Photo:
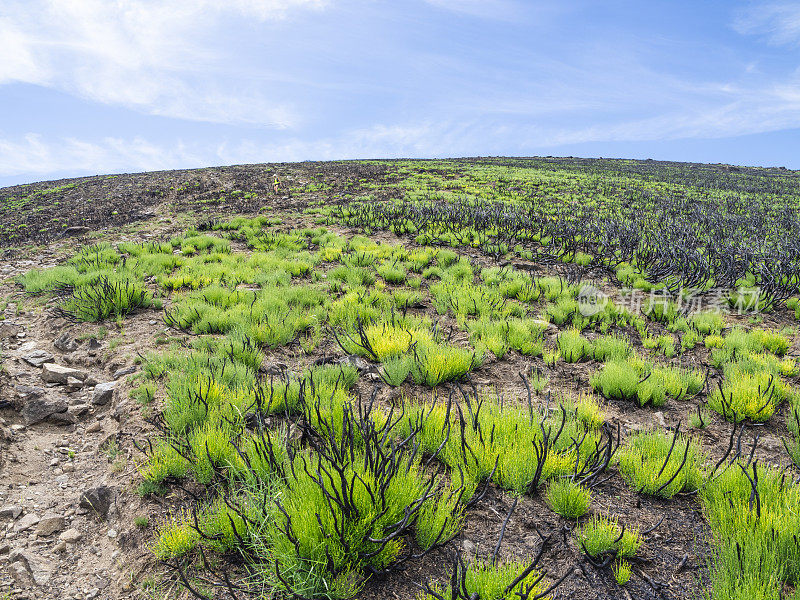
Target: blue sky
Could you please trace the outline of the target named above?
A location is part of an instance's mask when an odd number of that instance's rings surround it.
[[[800,2],[681,1],[353,0],[3,0],[0,13],[0,185],[79,175],[261,162],[351,158],[522,155],[611,156],[800,167]]]

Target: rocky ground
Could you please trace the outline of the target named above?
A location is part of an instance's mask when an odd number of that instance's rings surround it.
[[[0,598],[90,600],[96,598],[124,598],[133,595],[139,565],[148,555],[146,548],[147,511],[135,492],[135,449],[129,441],[143,426],[138,412],[130,410],[125,378],[136,371],[133,359],[142,338],[119,332],[106,333],[96,326],[74,325],[56,317],[45,307],[23,308],[18,291],[7,279],[34,267],[54,263],[53,250],[31,259],[11,261],[0,267],[5,284],[0,289],[0,295],[9,301],[0,328],[0,528]],[[163,332],[163,324],[143,314],[125,327]]]

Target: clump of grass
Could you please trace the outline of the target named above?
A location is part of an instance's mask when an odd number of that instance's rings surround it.
[[[676,320],[679,316],[679,311],[676,303],[666,298],[656,297],[648,300],[642,310],[645,315],[652,320],[667,324]]]
[[[690,427],[697,429],[703,429],[710,423],[711,417],[709,412],[701,408],[699,405],[695,411],[690,411],[687,416]]]
[[[405,382],[409,375],[413,366],[413,357],[406,355],[392,358],[383,363],[381,373],[384,382],[393,387],[400,386]]]
[[[568,479],[562,479],[551,482],[548,487],[545,498],[548,505],[553,511],[565,518],[572,519],[576,519],[584,515],[587,511],[591,502],[591,494],[590,490]]]
[[[59,306],[59,312],[71,320],[97,322],[102,321],[110,317],[117,318],[123,317],[137,310],[153,306],[155,302],[152,293],[140,283],[132,279],[123,279],[100,276],[93,280],[72,288],[70,296]]]
[[[406,270],[401,266],[394,263],[384,263],[376,269],[377,273],[388,283],[398,285],[405,282],[407,275]]]
[[[544,328],[541,323],[532,319],[511,318],[501,321],[482,319],[467,322],[466,326],[470,333],[473,344],[484,346],[499,358],[503,357],[509,349],[515,350],[526,356],[540,356],[543,350],[542,335]]]
[[[619,560],[614,563],[612,567],[615,579],[618,585],[625,586],[630,580],[632,572],[632,565],[626,560]]]
[[[605,364],[603,368],[598,372],[592,375],[590,382],[593,388],[607,398],[625,400],[635,398],[640,382],[640,378],[638,372],[630,362],[624,361],[612,361]]]
[[[592,347],[594,359],[602,362],[611,361],[622,361],[632,354],[632,349],[629,342],[625,339],[619,336],[613,335],[604,335],[595,340]]]
[[[149,523],[149,517],[142,515],[134,517],[134,524],[137,528],[142,529],[148,527]]]
[[[690,322],[694,329],[699,333],[706,336],[711,335],[719,335],[725,325],[725,320],[720,311],[704,311],[696,313],[691,317]]]
[[[792,395],[787,386],[781,381],[779,376],[764,370],[751,370],[748,366],[737,362],[726,365],[724,383],[711,394],[708,400],[708,405],[728,420],[737,421],[748,419],[757,422],[765,422],[772,416],[780,403]]]
[[[785,584],[796,586],[800,580],[800,548],[797,541],[800,537],[800,523],[796,517],[796,508],[800,503],[800,487],[780,469],[758,465],[734,462],[699,490],[705,516],[718,543],[711,568],[710,600],[778,599],[782,596]]]
[[[434,600],[444,598],[456,600],[469,599],[492,600],[510,600],[521,597],[533,597],[544,592],[547,588],[542,572],[534,568],[526,575],[517,581],[530,564],[514,561],[509,561],[498,564],[487,560],[477,560],[464,567],[458,566],[450,581],[456,581],[456,590],[450,585],[435,584],[428,588],[434,594],[424,593],[418,596],[416,600]]]
[[[640,547],[642,542],[637,529],[626,528],[620,525],[617,518],[613,518],[601,515],[594,515],[592,519],[581,526],[576,531],[576,537],[578,545],[583,553],[595,560],[613,552],[616,557],[627,558],[634,556]]]
[[[412,376],[417,384],[422,384],[432,387],[446,381],[459,380],[472,370],[480,365],[483,359],[483,355],[480,350],[472,351],[440,344],[431,341],[419,344],[414,348],[414,361],[411,372]]]
[[[623,361],[617,360],[607,362],[601,370],[592,375],[590,382],[593,388],[607,398],[625,400],[635,400],[639,406],[651,405],[657,407],[666,403],[667,397],[682,399],[696,394],[703,386],[705,378],[701,372],[677,368],[654,366],[638,357],[633,356]]]
[[[669,498],[680,492],[695,492],[702,486],[705,477],[704,456],[697,441],[681,434],[676,430],[672,436],[659,430],[635,432],[626,441],[617,454],[616,459],[622,476],[630,486],[642,493]]]
[[[575,363],[591,355],[592,345],[587,339],[583,337],[577,329],[571,329],[558,336],[557,341],[558,350],[562,358],[569,363]]]

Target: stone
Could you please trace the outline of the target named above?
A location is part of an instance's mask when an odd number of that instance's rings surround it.
[[[46,513],[40,520],[37,526],[36,533],[41,536],[48,536],[61,530],[66,526],[65,519],[62,515],[60,515],[53,513]]]
[[[17,521],[14,526],[14,530],[17,532],[21,532],[26,530],[38,524],[40,520],[36,514],[32,513],[28,513]]]
[[[468,556],[474,556],[476,552],[476,544],[468,539],[464,539],[461,544],[463,553]]]
[[[63,352],[71,352],[77,349],[79,344],[74,338],[72,338],[68,332],[65,332],[60,335],[54,340],[54,347],[59,350]]]
[[[31,399],[36,398],[43,396],[46,392],[44,388],[21,385],[16,385],[15,388],[18,395],[24,403],[25,402]]]
[[[111,414],[113,419],[119,422],[123,422],[127,418],[129,414],[127,402],[123,401],[118,403],[114,408]]]
[[[5,339],[10,339],[16,337],[19,333],[23,332],[23,327],[22,325],[9,322],[5,321],[0,321],[0,340]]]
[[[124,376],[132,374],[137,371],[137,366],[133,365],[129,367],[116,370],[113,375],[113,379],[116,380]]]
[[[357,355],[349,355],[337,361],[339,364],[352,366],[361,372],[369,370],[371,365],[367,361],[361,357]]]
[[[67,377],[66,385],[71,391],[75,391],[79,390],[84,386],[83,381],[74,377]]]
[[[100,422],[99,421],[95,421],[86,428],[86,433],[96,433],[101,431],[102,430],[102,426]]]
[[[261,365],[260,370],[268,376],[273,377],[279,378],[283,378],[288,370],[288,365],[282,362],[272,362]]]
[[[0,518],[8,519],[9,518],[13,520],[18,518],[22,512],[22,507],[15,505],[7,505],[0,508]]]
[[[83,226],[71,226],[64,229],[63,231],[66,236],[77,236],[85,234],[91,230],[87,227]]]
[[[83,536],[81,532],[74,528],[70,528],[62,532],[59,536],[59,541],[69,544],[74,544],[81,540]]]
[[[61,384],[66,384],[69,377],[82,381],[88,376],[85,372],[69,367],[62,366],[54,363],[47,363],[43,365],[42,378],[45,382]]]
[[[116,496],[116,488],[108,486],[101,486],[84,491],[79,500],[79,507],[91,510],[103,518],[107,517]]]
[[[65,425],[69,425],[77,423],[77,417],[72,413],[67,410],[67,411],[52,413],[48,418],[48,422],[56,424]]]
[[[60,398],[49,399],[42,397],[35,397],[25,403],[21,412],[27,426],[46,420],[57,413],[66,413],[68,406],[65,400]]]
[[[28,354],[22,356],[22,360],[34,367],[40,367],[44,364],[54,362],[55,358],[53,355],[43,350],[37,349]]]
[[[114,391],[117,384],[116,380],[111,382],[96,384],[92,397],[92,404],[97,405],[106,405],[112,400]]]
[[[80,403],[82,404],[76,404],[69,407],[67,411],[70,414],[76,416],[74,417],[79,417],[85,414],[89,411],[90,407],[88,404]]]
[[[21,587],[24,588],[32,587],[34,583],[32,575],[22,563],[17,562],[10,566],[11,575],[16,584]]]

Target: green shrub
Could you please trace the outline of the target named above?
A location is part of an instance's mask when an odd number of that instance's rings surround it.
[[[450,585],[435,584],[430,587],[436,596],[425,593],[418,596],[416,600],[435,600],[435,598],[474,598],[482,600],[514,600],[527,592],[532,597],[545,591],[547,587],[540,571],[534,569],[519,581],[516,581],[528,567],[528,563],[514,561],[495,564],[489,561],[473,561],[467,566],[464,573],[459,572],[454,576],[459,582],[463,573],[463,588],[460,588],[460,595],[456,596]]]
[[[612,518],[596,514],[592,519],[577,529],[576,534],[578,545],[583,553],[593,558],[600,558],[613,551],[617,557],[633,557],[642,543],[637,529],[625,528],[619,525],[617,518]]]
[[[577,362],[591,355],[592,349],[592,345],[587,339],[583,337],[577,329],[571,329],[560,334],[557,339],[557,344],[560,355],[566,362],[571,363]]]
[[[591,502],[591,491],[579,485],[568,479],[555,480],[549,484],[545,498],[548,505],[553,511],[565,518],[572,519],[576,519],[584,515],[587,511]]]
[[[796,508],[800,503],[800,487],[780,469],[753,464],[748,466],[734,462],[699,491],[704,513],[717,543],[711,568],[710,600],[776,600],[782,597],[785,583],[796,587],[800,582],[800,522],[796,517]]]
[[[722,314],[718,311],[705,311],[696,313],[691,317],[690,322],[696,331],[703,335],[719,335],[726,324]]]
[[[636,369],[627,361],[611,361],[606,363],[600,371],[592,375],[590,382],[593,388],[607,398],[627,400],[635,398],[639,387],[639,375]]]
[[[629,582],[632,572],[632,568],[630,562],[623,560],[619,560],[614,563],[612,567],[615,579],[618,585],[624,586]]]
[[[622,361],[632,354],[632,349],[629,342],[624,338],[614,335],[606,335],[598,338],[593,344],[593,353],[594,359],[602,362],[611,361]]]
[[[680,492],[695,492],[703,485],[705,474],[704,462],[705,458],[700,449],[699,443],[693,439],[677,433],[670,435],[660,431],[644,431],[631,434],[618,452],[616,458],[621,473],[626,482],[639,492],[669,498]]]

